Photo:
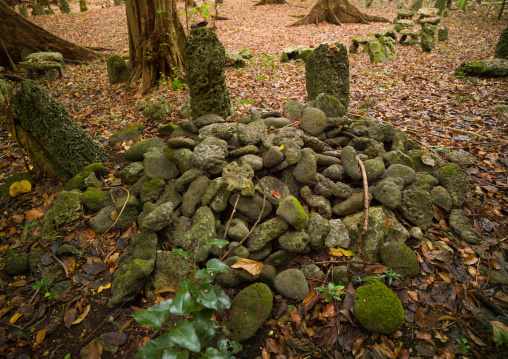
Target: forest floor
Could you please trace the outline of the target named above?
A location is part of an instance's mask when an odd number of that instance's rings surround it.
[[[423,243],[413,243],[423,269],[416,278],[395,283],[392,287],[405,307],[404,327],[392,337],[373,335],[361,329],[349,315],[348,308],[339,303],[316,323],[296,313],[285,326],[271,319],[245,347],[239,358],[365,357],[385,358],[436,357],[442,358],[467,357],[501,358],[508,350],[508,343],[496,341],[500,331],[508,329],[488,307],[493,304],[508,311],[508,287],[488,285],[488,277],[480,273],[480,265],[507,275],[508,233],[508,82],[506,78],[490,79],[456,76],[453,71],[463,62],[492,57],[500,33],[508,24],[506,10],[501,20],[497,21],[498,7],[472,5],[465,11],[455,9],[439,24],[450,28],[450,40],[438,42],[431,53],[423,53],[420,47],[397,45],[397,57],[380,64],[371,64],[367,54],[350,55],[351,94],[349,112],[389,122],[400,128],[427,149],[438,151],[462,150],[474,163],[466,169],[472,193],[481,205],[464,207],[476,234],[482,238],[481,244],[472,246],[453,238],[446,221],[437,218]],[[9,358],[50,358],[79,357],[79,349],[101,334],[120,330],[129,338],[115,355],[103,351],[102,358],[130,358],[153,334],[152,330],[130,321],[132,311],[152,306],[154,299],[144,298],[112,312],[105,304],[110,293],[108,289],[99,292],[97,282],[80,282],[76,275],[89,272],[85,265],[105,261],[108,253],[127,238],[135,231],[98,236],[88,227],[88,216],[59,230],[62,240],[84,249],[81,255],[64,261],[76,284],[66,297],[49,301],[32,289],[38,276],[11,277],[0,271],[3,288],[0,294],[0,354]],[[227,85],[236,108],[241,114],[254,110],[281,110],[284,103],[291,99],[306,102],[304,62],[279,63],[278,57],[284,48],[301,45],[312,48],[323,42],[342,42],[348,47],[352,39],[391,28],[389,23],[288,26],[310,10],[315,1],[290,1],[284,5],[253,6],[255,2],[243,0],[226,0],[219,12],[229,20],[216,22],[218,37],[228,50],[250,49],[256,57],[243,68],[226,70]],[[112,159],[107,165],[115,172],[122,164],[123,147],[108,148],[108,138],[117,131],[134,123],[144,123],[144,138],[156,136],[159,123],[153,123],[137,110],[137,103],[145,98],[134,91],[136,86],[109,85],[104,58],[85,64],[69,64],[65,78],[49,83],[41,82],[88,134],[107,149]],[[104,7],[108,1],[88,0],[89,10],[81,14],[76,2],[71,3],[74,13],[33,17],[29,19],[51,32],[78,44],[110,48],[109,53],[129,54],[125,7]],[[46,243],[32,234],[64,183],[51,178],[40,177],[31,192],[0,202],[0,255],[10,248],[22,252]],[[22,157],[12,136],[2,130],[0,134],[0,185],[13,174],[24,170]],[[178,108],[190,97],[187,89],[174,91],[162,83],[145,97],[167,99],[175,109],[168,121],[179,122]],[[352,0],[353,4],[366,13],[393,19],[397,14],[396,2],[377,2],[365,9],[362,1]],[[314,325],[331,323],[333,317],[341,328],[327,333],[325,339],[315,336]],[[432,244],[441,239],[454,249],[454,253],[446,256]],[[289,303],[281,297],[276,297],[273,314],[279,313]],[[305,354],[289,345],[292,337],[309,350]],[[100,274],[101,284],[110,281],[114,266]],[[71,306],[82,320],[72,325]],[[99,354],[89,352],[86,358],[100,358]],[[332,346],[326,346],[328,338],[335,338]],[[473,293],[481,293],[483,300],[479,301]]]

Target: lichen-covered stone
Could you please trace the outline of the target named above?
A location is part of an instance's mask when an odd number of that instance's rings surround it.
[[[333,266],[332,271],[332,278],[331,278],[334,285],[341,285],[346,288],[347,288],[349,283],[348,270],[346,266],[342,265],[336,265],[338,266]]]
[[[130,74],[130,69],[127,63],[123,57],[117,54],[113,54],[108,57],[107,62],[107,70],[109,82],[111,85],[119,83],[125,83],[129,80]]]
[[[462,240],[470,244],[476,244],[480,243],[480,239],[471,231],[471,227],[467,220],[467,218],[464,213],[461,209],[455,209],[450,213],[449,220],[449,224],[452,229],[453,233]]]
[[[313,264],[307,264],[309,265],[304,265],[301,267],[301,271],[304,275],[306,279],[318,278],[318,279],[323,277],[324,273],[317,265]]]
[[[501,33],[498,41],[496,45],[494,56],[496,58],[504,59],[508,60],[508,27],[501,32]]]
[[[369,55],[370,59],[372,63],[380,63],[386,60],[386,56],[383,50],[383,48],[379,42],[380,41],[371,41],[367,46],[367,51]]]
[[[300,301],[305,299],[310,292],[308,284],[306,279],[303,273],[299,270],[295,268],[290,268],[280,273],[275,277],[274,284],[276,290],[281,294],[291,299]]]
[[[143,124],[135,124],[128,127],[121,129],[111,136],[108,142],[109,146],[113,146],[117,143],[126,141],[136,140],[140,137],[143,132]],[[127,150],[125,155],[127,160],[136,161],[140,159],[133,159],[127,158],[127,154],[128,150]]]
[[[394,334],[402,327],[404,319],[404,312],[401,301],[398,298],[387,286],[375,279],[371,279],[368,283],[363,285],[357,289],[354,298],[354,310],[355,316],[362,326],[369,331],[382,334]]]
[[[457,164],[453,163],[445,166],[435,171],[434,175],[438,180],[440,185],[448,190],[452,198],[453,206],[455,208],[461,208],[465,200],[469,190],[468,182],[464,173]]]
[[[433,202],[437,204],[446,209],[451,210],[453,205],[453,203],[452,198],[450,194],[444,187],[440,186],[437,186],[433,188],[432,189],[430,193]]]
[[[165,180],[169,180],[178,177],[180,173],[175,163],[169,160],[165,155],[162,148],[157,147],[149,149],[144,155],[143,165],[144,164],[145,175],[150,178],[161,178]]]
[[[404,185],[408,185],[414,182],[416,178],[416,174],[415,170],[407,166],[400,164],[391,164],[386,170],[384,174],[384,178],[391,179],[389,178],[398,177],[404,179]]]
[[[158,206],[147,215],[140,224],[140,227],[147,230],[158,231],[162,230],[163,228],[168,227],[171,223],[173,218],[172,217],[174,209],[174,203],[168,202]]]
[[[406,276],[415,277],[419,272],[420,268],[417,256],[412,250],[403,243],[397,242],[387,242],[380,246],[379,251],[382,263],[384,265],[391,268],[396,272],[404,277]]]
[[[350,245],[349,231],[338,217],[337,219],[332,219],[328,221],[329,225],[329,230],[324,240],[324,245],[329,248],[338,248],[336,247],[346,248]]]
[[[94,216],[89,221],[90,225],[96,233],[102,234],[109,230],[118,230],[122,231],[127,229],[132,226],[133,222],[137,219],[138,215],[138,210],[134,207],[126,207],[121,213],[116,211],[114,206],[108,206],[103,208]],[[120,215],[118,219],[115,225],[115,219]]]
[[[154,274],[153,285],[155,289],[170,286],[177,288],[179,288],[182,282],[188,279],[193,281],[195,271],[197,271],[197,267],[181,256],[170,251],[165,251],[157,250]]]
[[[469,75],[473,75],[485,77],[504,77],[508,76],[508,59],[492,58],[488,58],[483,60],[466,62],[462,63],[456,70],[456,74]]]
[[[327,125],[327,119],[326,121],[327,115],[323,111],[317,108],[311,108],[304,109],[301,119],[300,128],[304,131],[308,132],[311,136],[317,136],[321,134],[326,129]]]
[[[263,164],[265,168],[272,168],[277,166],[283,162],[285,157],[283,153],[278,146],[271,146],[266,153],[263,158]]]
[[[182,214],[190,219],[193,216],[196,210],[196,206],[201,202],[202,198],[211,182],[208,177],[203,175],[199,177],[194,181],[190,185],[184,195],[183,195],[181,208],[182,210]]]
[[[32,249],[31,249],[29,253],[29,267],[31,272],[33,273],[37,273],[40,271],[41,263],[42,258],[45,254],[46,253],[43,248],[37,247]]]
[[[243,196],[238,193],[236,193],[230,196],[228,201],[231,206],[234,206],[237,202],[237,211],[238,211],[245,215],[246,219],[251,223],[257,222],[258,218],[264,219],[271,213],[272,209],[272,204],[265,198],[261,197],[258,193],[254,193],[254,196],[250,197]],[[236,203],[238,196],[240,197]]]
[[[351,146],[347,146],[342,149],[341,156],[342,164],[345,171],[348,176],[353,180],[358,181],[362,179],[362,176],[356,156],[356,150]]]
[[[238,137],[241,143],[245,145],[257,145],[261,140],[261,139],[268,128],[264,120],[260,120],[254,121],[246,125],[240,124],[238,126]]]
[[[330,118],[338,118],[344,116],[346,113],[346,108],[342,102],[334,96],[325,93],[321,93],[316,97],[315,104],[316,108],[324,112],[325,115]]]
[[[247,246],[251,252],[261,251],[269,242],[277,238],[287,231],[288,227],[288,223],[280,217],[276,217],[262,223],[253,230],[250,236],[247,241]]]
[[[192,158],[194,164],[197,168],[210,171],[213,173],[219,173],[224,167],[227,164],[225,160],[228,146],[227,142],[218,138],[212,137],[208,137],[194,148]]]
[[[273,304],[273,296],[269,287],[263,283],[257,283],[249,286],[237,294],[231,303],[231,307],[232,315],[230,320],[225,323],[226,328],[230,333],[229,337],[233,340],[240,342],[244,341],[252,337],[261,326],[269,317]]]
[[[301,230],[306,227],[308,220],[308,215],[303,208],[298,199],[293,196],[286,196],[280,203],[278,208],[276,212],[278,216],[282,218],[296,229]]]
[[[172,110],[172,108],[169,102],[162,100],[164,101],[148,102],[143,111],[144,116],[149,117],[152,121],[157,123],[165,121]]]
[[[352,196],[340,203],[336,205],[332,208],[334,214],[341,216],[346,216],[354,213],[361,210],[365,207],[365,200],[364,193],[362,192]],[[372,199],[372,196],[369,192],[368,197],[369,204]]]
[[[129,164],[123,169],[119,172],[118,171],[118,176],[124,180],[125,182],[130,183],[137,182],[140,178],[144,176],[144,166],[142,162],[134,162]]]
[[[342,104],[346,112],[349,102],[349,61],[346,47],[341,43],[336,43],[331,47],[327,44],[320,44],[308,57],[306,63],[306,87],[308,95],[308,101],[315,100],[320,93],[325,93],[336,97]]]
[[[427,230],[431,226],[434,213],[432,205],[432,199],[429,192],[425,190],[416,188],[417,189],[409,189],[402,191],[400,210],[405,218],[423,230]]]
[[[301,253],[305,252],[305,250],[309,241],[309,236],[307,233],[303,232],[288,231],[279,238],[279,244],[280,248],[286,250],[290,252]]]
[[[291,120],[294,120],[301,116],[304,105],[297,101],[291,100],[285,103],[283,107],[283,112],[284,116]]]
[[[240,165],[236,162],[232,162],[225,166],[222,172],[222,178],[226,181],[228,191],[241,191],[242,196],[254,196],[254,185],[252,179],[254,176],[254,172],[251,166],[247,165]]]
[[[26,272],[30,269],[29,264],[29,254],[24,253],[17,255],[8,257],[5,262],[5,265],[3,266],[3,270],[12,276],[18,275],[22,274]]]
[[[367,177],[368,183],[372,183],[376,181],[381,178],[385,171],[385,167],[384,162],[376,158],[372,159],[371,159],[364,161],[364,165]]]
[[[189,86],[191,98],[191,108],[193,117],[197,118],[204,115],[213,114],[226,118],[232,113],[232,109],[231,100],[226,86],[224,73],[225,59],[225,50],[215,33],[202,27],[191,30],[191,34],[185,38],[185,67],[186,79]]]
[[[57,229],[82,217],[83,213],[81,194],[78,190],[74,190],[70,191],[61,191],[53,205],[46,215],[42,229],[43,233],[49,233]]]
[[[106,191],[101,191],[99,188],[89,187],[83,194],[82,200],[87,208],[93,211],[98,211],[103,208],[111,204],[112,200],[111,195]]]
[[[367,231],[363,236],[362,245],[362,251],[370,261],[379,261],[379,246],[389,241],[401,242],[405,242],[409,237],[407,230],[400,224],[392,211],[381,206],[378,206],[369,208],[369,221]],[[342,218],[343,223],[349,232],[350,243],[348,249],[355,251],[357,250],[357,242],[358,238],[363,231],[365,220],[365,213],[359,213]]]
[[[155,202],[159,197],[163,190],[166,183],[162,178],[152,178],[146,183],[142,187],[140,191],[140,199],[141,203],[151,202]]]
[[[391,209],[396,209],[400,205],[401,201],[401,191],[399,187],[393,181],[387,180],[381,183],[375,187],[370,190],[374,198],[375,199],[382,204]]]
[[[192,151],[186,148],[170,148],[166,147],[162,150],[168,159],[176,164],[181,174],[186,172],[194,167],[192,160]]]
[[[328,235],[330,231],[330,226],[329,221],[324,218],[318,213],[314,213],[310,218],[308,225],[308,231],[310,239],[309,246],[310,244],[311,249],[315,250],[319,250],[324,248],[325,239]]]
[[[324,197],[320,196],[314,195],[311,190],[308,186],[305,186],[300,189],[300,194],[302,198],[308,206],[316,211],[321,215],[327,219],[330,219],[332,216],[332,208],[329,200]]]
[[[154,138],[149,138],[134,144],[128,149],[126,151],[124,155],[125,159],[129,161],[143,161],[144,157],[144,154],[153,148],[164,148],[166,145],[163,140],[157,137],[152,137]],[[130,140],[135,138],[129,138]],[[125,139],[122,140],[125,141]]]
[[[313,150],[309,148],[305,148],[300,151],[301,155],[300,160],[297,162],[293,171],[293,174],[297,181],[303,184],[314,185],[318,183],[317,168],[317,156]]]

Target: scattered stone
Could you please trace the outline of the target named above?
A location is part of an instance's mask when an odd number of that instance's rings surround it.
[[[130,75],[130,68],[128,64],[122,56],[115,54],[108,56],[107,63],[107,70],[109,82],[112,85],[119,83],[125,83],[129,81]]]
[[[452,229],[453,233],[460,239],[470,244],[476,244],[480,243],[480,239],[471,231],[471,228],[464,213],[461,209],[455,209],[450,213],[449,220],[449,225]]]
[[[363,285],[357,289],[354,298],[354,310],[355,316],[362,326],[369,331],[376,333],[391,335],[395,333],[402,327],[404,319],[404,311],[400,300],[386,285],[375,279],[371,279],[368,283]]]
[[[420,272],[420,268],[417,256],[412,250],[403,243],[393,242],[387,242],[380,246],[379,251],[381,258],[382,264],[393,269],[396,272],[404,277],[409,276],[414,277]]]
[[[301,271],[304,275],[307,280],[312,279],[319,279],[323,277],[324,273],[317,265],[313,264],[309,264],[307,265],[303,265],[301,269]]]
[[[348,287],[349,283],[348,270],[346,266],[333,266],[332,273],[332,282],[336,285],[340,285],[346,288]]]
[[[231,303],[231,310],[232,314],[230,320],[225,322],[225,327],[230,333],[228,337],[236,341],[241,342],[246,340],[253,336],[261,326],[269,318],[273,303],[273,296],[269,287],[263,283],[257,283],[251,285],[244,289],[235,296]]]
[[[486,59],[477,61],[465,62],[460,65],[455,72],[456,74],[461,75],[473,75],[485,77],[504,77],[508,76],[508,59],[500,58]]]
[[[29,254],[27,253],[17,255],[8,257],[3,268],[3,270],[9,274],[9,275],[14,276],[22,274],[26,272],[30,269],[29,262]]]
[[[422,189],[409,189],[402,191],[400,210],[404,217],[423,230],[427,230],[431,225],[434,212],[432,205],[432,199],[429,192]]]
[[[276,276],[274,282],[275,289],[281,294],[289,298],[294,300],[301,301],[305,299],[310,292],[308,284],[306,279],[303,273],[299,270],[294,268],[290,268],[283,271]]]
[[[61,191],[52,207],[48,212],[44,221],[42,232],[47,234],[50,233],[66,224],[70,223],[82,217],[83,213],[81,194],[78,190],[74,190],[70,191]]]
[[[84,205],[89,209],[96,212],[112,203],[112,199],[110,194],[106,191],[101,191],[99,188],[89,187],[83,194],[82,200]]]

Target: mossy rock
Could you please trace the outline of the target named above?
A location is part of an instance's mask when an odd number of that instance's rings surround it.
[[[93,211],[98,211],[103,208],[111,204],[112,200],[110,194],[106,191],[101,191],[99,188],[89,187],[83,194],[82,198],[83,202],[87,208]]]
[[[375,279],[369,279],[369,283],[363,285],[357,289],[354,298],[354,310],[355,316],[362,326],[369,331],[376,333],[391,335],[395,333],[402,327],[404,319],[404,312],[402,304],[400,300],[386,285]]]
[[[10,275],[13,276],[25,273],[29,270],[29,254],[21,254],[19,255],[8,257],[3,268],[3,270]]]
[[[439,180],[439,184],[443,187],[448,190],[452,198],[453,206],[455,208],[461,208],[466,198],[469,191],[468,182],[464,173],[460,168],[460,166],[454,163],[452,163],[438,169],[433,175]]]
[[[128,127],[121,129],[111,136],[108,142],[109,146],[114,146],[116,143],[138,139],[143,133],[143,124],[135,124]]]
[[[107,70],[109,82],[111,85],[119,83],[124,83],[128,82],[130,75],[130,69],[128,64],[122,56],[115,54],[108,56],[107,63]]]
[[[389,242],[380,246],[379,251],[383,265],[390,267],[393,267],[393,271],[405,277],[406,276],[415,277],[419,272],[420,268],[417,256],[412,250],[403,243],[393,242]]]
[[[307,226],[308,220],[309,217],[296,197],[292,196],[286,196],[280,203],[278,208],[276,212],[278,216],[282,218],[296,229],[301,230]]]
[[[247,287],[236,295],[231,304],[232,315],[230,320],[225,323],[225,326],[230,333],[229,337],[233,340],[240,342],[244,341],[252,337],[261,326],[265,320],[269,317],[273,304],[273,296],[269,287],[263,283],[257,283]]]
[[[77,189],[72,191],[62,191],[58,196],[53,206],[47,214],[44,221],[42,232],[48,234],[57,229],[82,217],[83,212],[81,194]]]
[[[93,171],[97,176],[104,176],[109,173],[109,169],[105,167],[100,163],[93,163],[83,168],[83,170],[72,178],[64,187],[64,191],[65,190],[69,191],[77,189],[83,189],[86,187],[85,180]]]

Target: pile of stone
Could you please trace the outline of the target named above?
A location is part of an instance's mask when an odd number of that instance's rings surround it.
[[[17,63],[21,68],[25,69],[26,73],[28,79],[34,79],[41,75],[45,75],[49,81],[55,81],[58,74],[59,78],[64,77],[65,64],[63,60],[63,54],[56,52],[38,52],[29,54],[23,58],[24,61]]]
[[[295,48],[284,48],[280,57],[280,62],[283,63],[301,59],[301,60],[306,61],[308,57],[312,52],[312,49],[300,45]]]
[[[366,39],[353,38],[348,51],[352,54],[357,53],[361,44],[364,46],[362,52],[368,54],[372,63],[379,63],[384,61],[388,58],[393,58],[396,56],[397,52],[395,45],[397,38],[397,32],[393,29],[389,29],[382,32],[371,34],[373,35]]]

